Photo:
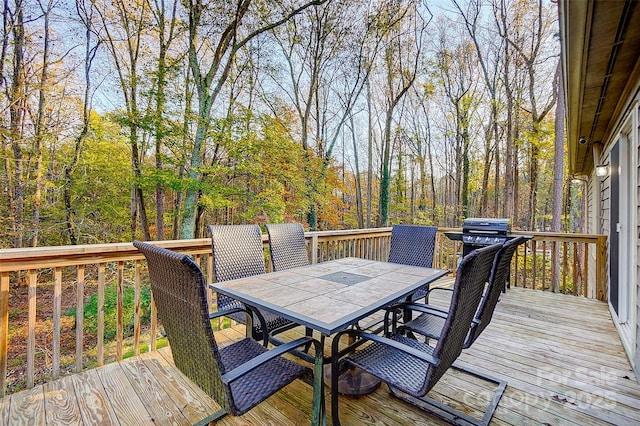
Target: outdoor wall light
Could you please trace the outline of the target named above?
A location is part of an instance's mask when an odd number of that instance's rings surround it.
[[[601,165],[597,165],[595,169],[595,172],[596,176],[601,177],[603,177],[608,176],[609,172],[609,165],[607,164],[603,164]]]

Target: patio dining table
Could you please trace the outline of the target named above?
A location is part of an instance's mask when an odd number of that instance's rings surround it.
[[[321,340],[350,326],[395,302],[405,299],[418,289],[431,283],[449,272],[445,270],[412,266],[357,258],[345,258],[274,272],[215,283],[210,286],[215,291],[241,301],[250,307],[268,311],[321,333]],[[325,364],[332,360],[325,357]]]

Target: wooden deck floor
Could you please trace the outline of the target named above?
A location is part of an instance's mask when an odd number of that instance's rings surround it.
[[[464,352],[460,359],[462,364],[508,380],[508,386],[492,421],[494,425],[559,424],[593,425],[602,424],[640,424],[640,386],[635,380],[605,304],[597,301],[524,289],[512,289],[502,297],[492,322],[472,348]],[[0,399],[0,424],[17,425],[58,424],[183,425],[195,423],[219,407],[173,367],[170,349],[166,349],[68,377]],[[374,424],[378,425],[439,424],[445,423],[390,396],[385,385],[372,394],[360,397],[340,397],[342,424],[347,425]],[[311,409],[311,387],[297,380],[243,417],[226,416],[218,425],[308,425]],[[490,386],[452,369],[429,395],[472,413],[486,401]],[[231,339],[240,335],[238,330],[220,331],[219,340]]]

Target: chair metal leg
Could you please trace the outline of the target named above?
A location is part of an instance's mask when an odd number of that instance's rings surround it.
[[[426,411],[432,413],[446,421],[456,425],[463,425],[486,426],[488,425],[506,388],[507,382],[468,368],[458,366],[454,364],[451,368],[455,369],[496,384],[497,386],[493,397],[486,408],[485,413],[482,419],[476,419],[462,412],[426,396],[419,398],[414,397],[403,392],[391,386],[388,387],[393,395]]]
[[[214,422],[224,417],[228,414],[225,410],[220,410],[216,412],[196,423],[195,424],[194,426],[205,426],[212,422]]]

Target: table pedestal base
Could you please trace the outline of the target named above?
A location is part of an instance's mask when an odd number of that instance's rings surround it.
[[[381,380],[365,371],[359,368],[351,367],[344,372],[338,379],[338,392],[343,395],[355,396],[368,394],[376,390],[381,385]],[[324,365],[324,378],[326,386],[331,386],[331,365]]]

